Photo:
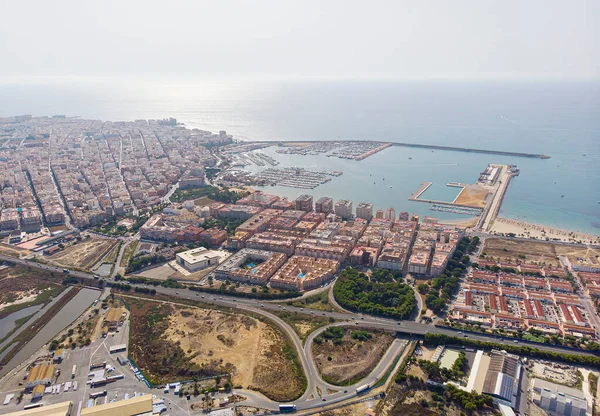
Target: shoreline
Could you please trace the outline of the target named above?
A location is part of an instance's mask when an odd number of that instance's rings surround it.
[[[498,235],[506,235],[510,233],[514,233],[518,237],[544,241],[548,238],[550,242],[554,241],[570,243],[578,243],[596,245],[600,245],[600,235],[594,235],[557,227],[533,223],[501,217],[497,217],[493,222],[487,234]],[[467,219],[445,220],[439,220],[440,223],[450,225],[468,228],[473,228],[479,217],[472,217]]]
[[[532,223],[501,217],[497,217],[490,226],[489,232],[493,234],[506,234],[513,233],[517,236],[546,241],[547,238],[550,241],[557,241],[573,243],[580,243],[600,245],[600,236],[574,231],[553,226],[553,227],[545,225]]]

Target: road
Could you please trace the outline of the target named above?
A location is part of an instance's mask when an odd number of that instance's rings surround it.
[[[332,318],[336,321],[333,325],[358,327],[370,329],[379,329],[403,334],[407,337],[422,336],[428,333],[444,334],[450,336],[458,336],[457,331],[449,328],[434,326],[406,320],[400,321],[363,315],[344,311],[333,298],[332,288],[329,288],[329,296],[333,304],[338,306],[342,312],[317,311],[306,308],[285,305],[248,298],[243,298],[179,289],[140,285],[144,287],[155,289],[157,293],[168,296],[172,299],[184,299],[259,314],[269,319],[279,327],[293,343],[307,379],[307,389],[300,399],[294,402],[299,409],[317,408],[323,405],[346,400],[356,395],[356,386],[340,387],[331,385],[322,380],[313,360],[311,346],[315,337],[327,328],[322,328],[312,333],[308,338],[304,346],[295,331],[284,321],[272,312],[283,310],[302,315]],[[401,351],[405,340],[397,339],[392,344],[382,359],[368,377],[364,379],[358,384],[374,383],[382,377]],[[61,268],[37,262],[0,255],[0,259],[23,265],[66,275]],[[542,350],[560,353],[573,353],[589,355],[598,355],[580,350],[575,351],[565,347],[527,342],[520,340],[519,345],[531,346]],[[466,338],[479,341],[492,341],[499,344],[514,345],[514,340],[499,339],[493,335],[475,333],[461,334]],[[272,409],[276,409],[278,404],[253,393],[249,399],[255,406]],[[93,275],[77,271],[68,271],[71,276],[90,279]],[[321,390],[321,396],[317,395],[317,388]]]
[[[458,331],[450,328],[440,327],[409,321],[397,321],[389,319],[368,316],[349,312],[330,312],[318,311],[291,306],[285,306],[286,310],[304,315],[319,315],[327,318],[331,317],[337,320],[360,320],[362,326],[367,327],[384,329],[412,335],[423,335],[427,333],[444,334],[450,336],[457,336]],[[235,307],[246,306],[257,310],[274,311],[283,308],[281,304],[267,302],[256,299],[235,297],[224,295],[213,295],[202,292],[194,292],[184,289],[165,288],[160,286],[144,286],[155,290],[159,293],[175,298],[199,301],[226,307]],[[600,352],[596,354],[590,352],[553,345],[542,344],[520,340],[518,344],[534,347],[541,350],[562,353],[574,353],[582,355],[600,356]],[[54,272],[63,274],[61,268],[33,261],[0,255],[0,260],[7,261]],[[477,333],[464,334],[470,339],[481,341],[493,342],[506,345],[514,345],[513,340],[509,339],[499,339],[496,335]],[[93,278],[93,274],[77,271],[69,271],[70,275],[81,278]]]

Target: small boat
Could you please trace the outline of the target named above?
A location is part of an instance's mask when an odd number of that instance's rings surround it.
[[[412,160],[412,157],[408,157],[409,160]]]
[[[392,186],[390,186],[390,189],[392,189]]]
[[[562,196],[561,194],[561,198],[564,198],[564,193]]]
[[[382,179],[385,180],[385,178]]]

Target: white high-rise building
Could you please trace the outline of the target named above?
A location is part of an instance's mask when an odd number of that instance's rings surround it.
[[[364,202],[362,202],[357,205],[356,212],[356,217],[364,219],[368,221],[370,221],[373,216],[373,204]]]

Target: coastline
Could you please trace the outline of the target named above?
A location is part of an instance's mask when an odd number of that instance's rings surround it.
[[[532,223],[500,217],[497,217],[493,222],[489,231],[493,234],[505,234],[514,233],[516,236],[527,237],[534,239],[568,242],[572,243],[577,242],[588,244],[600,245],[600,236],[583,233],[564,229],[556,227],[551,227],[544,225]]]

